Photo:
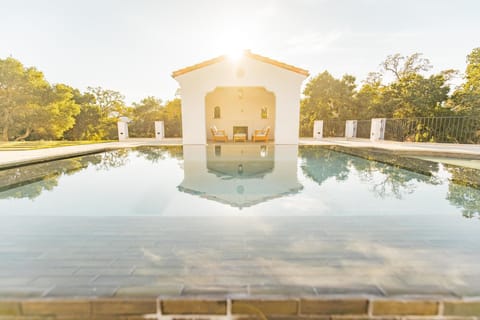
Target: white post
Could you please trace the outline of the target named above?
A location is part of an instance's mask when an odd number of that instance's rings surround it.
[[[119,141],[125,140],[129,138],[128,127],[128,123],[126,122],[121,121],[117,122],[118,133],[118,137]]]
[[[371,128],[370,139],[371,141],[375,141],[384,140],[385,129],[386,125],[386,118],[375,118],[371,120]]]
[[[345,134],[345,138],[356,138],[357,132],[357,120],[348,120],[346,121]]]
[[[164,121],[155,121],[155,138],[156,140],[160,140],[164,139],[165,135],[164,130]]]
[[[316,120],[315,122],[314,120],[313,138],[317,140],[319,140],[323,138],[323,120]]]

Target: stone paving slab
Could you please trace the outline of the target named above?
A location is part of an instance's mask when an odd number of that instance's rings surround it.
[[[480,145],[476,144],[460,144],[442,143],[410,142],[384,141],[377,141],[373,142],[368,139],[362,139],[358,138],[354,139],[336,138],[325,138],[320,140],[316,140],[312,138],[300,138],[299,145],[337,145],[358,148],[375,148],[407,153],[412,154],[430,154],[437,155],[441,154],[452,155],[465,155],[480,156]]]
[[[141,146],[166,146],[181,145],[181,139],[174,138],[168,139],[169,138],[159,141],[152,139],[133,139],[123,142],[113,142],[62,147],[33,150],[11,151],[0,151],[0,169],[8,168],[22,165],[26,165],[61,159],[114,150],[125,148],[129,148]]]
[[[86,297],[90,296],[127,297],[129,293],[136,297],[153,297],[160,294],[173,296],[210,295],[222,296],[236,294],[245,296],[272,295],[283,296],[360,295],[364,294],[377,297],[438,296],[453,298],[478,296],[480,291],[480,255],[477,249],[480,238],[477,221],[463,220],[457,216],[414,219],[402,216],[384,217],[279,217],[269,220],[269,239],[279,239],[275,242],[261,240],[263,231],[253,231],[244,224],[229,232],[221,228],[224,218],[207,219],[147,217],[94,217],[85,220],[81,217],[30,217],[9,217],[1,220],[0,234],[21,250],[22,255],[7,255],[0,260],[0,297]],[[95,235],[96,241],[81,249],[68,242],[35,241],[35,236],[39,231],[47,233],[52,240],[69,233],[75,225],[75,237],[89,239],[98,227],[103,229],[103,236]],[[156,256],[165,257],[159,261],[146,256],[137,256],[133,259],[122,260],[123,251],[146,252],[141,242],[133,246],[129,238],[137,238],[136,234],[143,234],[149,243],[161,243],[160,247],[151,247]],[[202,240],[202,254],[198,254],[197,238],[191,234],[215,234],[210,241]],[[227,259],[222,255],[223,251],[250,252],[235,259]],[[48,254],[39,257],[37,253],[57,251],[66,253],[64,258],[50,259]],[[107,245],[117,256],[102,260]],[[225,239],[232,247],[218,245],[217,238]],[[176,238],[184,239],[180,251]],[[389,224],[389,233],[382,228]],[[122,234],[128,228],[130,236]],[[88,250],[90,259],[83,257]],[[258,222],[256,218],[242,218]],[[319,229],[325,232],[309,233]],[[27,259],[30,251],[33,258]]]

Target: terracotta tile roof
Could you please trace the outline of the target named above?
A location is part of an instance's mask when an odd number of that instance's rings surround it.
[[[242,56],[244,56],[266,63],[300,74],[306,76],[310,75],[308,71],[276,60],[263,56],[253,53],[249,50],[245,50]],[[227,55],[224,55],[208,60],[202,62],[194,65],[177,70],[172,73],[172,77],[174,78],[181,75],[188,73],[195,70],[200,69],[219,62],[223,61],[229,57]]]

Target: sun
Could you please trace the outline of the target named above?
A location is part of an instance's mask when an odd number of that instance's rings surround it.
[[[249,49],[250,39],[248,37],[249,32],[247,30],[239,29],[232,29],[224,31],[219,37],[218,40],[218,45],[220,52],[227,55],[231,60],[236,61],[240,60],[243,56],[246,50]]]
[[[234,48],[236,49],[232,49],[226,52],[227,57],[230,59],[234,61],[238,61],[243,57],[245,50],[246,49]]]

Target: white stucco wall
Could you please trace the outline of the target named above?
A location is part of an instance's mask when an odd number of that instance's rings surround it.
[[[275,94],[276,103],[275,110],[275,144],[298,144],[299,132],[299,114],[301,85],[306,76],[247,56],[243,56],[240,60],[234,61],[229,59],[180,75],[175,78],[181,86],[183,140],[184,144],[207,144],[206,130],[205,101],[206,95],[217,87],[237,87],[241,86],[248,87],[264,87]]]

